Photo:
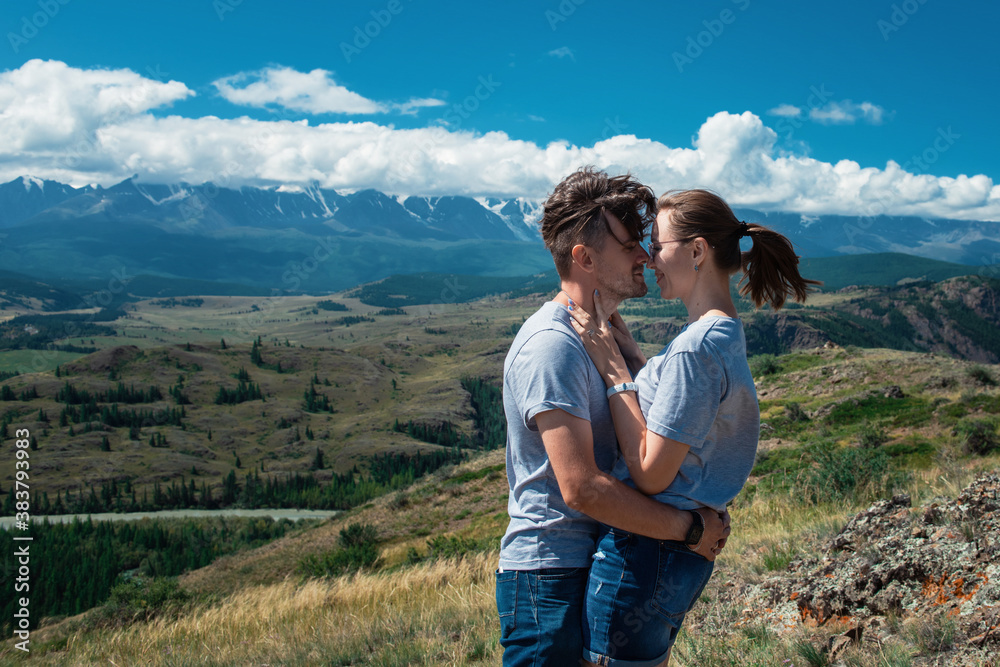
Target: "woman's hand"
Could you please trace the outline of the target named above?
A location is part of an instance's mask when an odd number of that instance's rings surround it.
[[[569,308],[572,325],[580,336],[589,355],[608,386],[632,381],[632,376],[616,340],[616,327],[610,325],[598,294],[595,290],[595,306],[597,318],[592,318],[587,312],[571,301]]]
[[[617,310],[611,316],[609,322],[616,341],[623,356],[627,364],[633,375],[646,364],[646,359],[644,355],[628,329],[622,317]]]

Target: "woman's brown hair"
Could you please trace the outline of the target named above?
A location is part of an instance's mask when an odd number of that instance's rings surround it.
[[[680,240],[688,241],[701,237],[714,249],[715,262],[718,268],[732,274],[742,269],[744,274],[740,281],[740,296],[748,296],[758,309],[766,302],[775,310],[781,309],[789,295],[799,302],[804,302],[809,292],[822,282],[803,278],[798,271],[799,258],[795,253],[792,243],[783,235],[760,224],[741,222],[722,198],[706,190],[669,191],[658,199],[658,212],[668,211],[671,224]],[[751,250],[741,252],[739,239],[747,235],[752,241]]]

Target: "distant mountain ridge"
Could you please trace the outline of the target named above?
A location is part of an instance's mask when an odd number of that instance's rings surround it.
[[[317,225],[329,226],[331,230],[360,232],[414,240],[432,239],[450,241],[482,239],[533,241],[540,237],[534,223],[541,216],[538,204],[525,200],[477,200],[466,197],[395,197],[370,189],[345,195],[315,186],[293,189],[227,188],[208,183],[196,186],[187,184],[168,185],[139,183],[133,177],[108,188],[77,188],[52,181],[24,177],[0,186],[0,228],[77,219],[144,222],[174,233],[208,233],[227,228],[298,229],[315,233]]]
[[[771,227],[785,235],[793,242],[798,253],[804,257],[816,257],[873,253],[900,253],[967,265],[1000,265],[1000,223],[995,222],[921,218],[913,216],[889,216],[885,215],[859,216],[825,215],[810,216],[794,213],[764,212],[736,207],[733,211],[742,219]]]
[[[330,292],[398,274],[431,270],[482,275],[525,275],[550,267],[549,255],[542,246],[535,222],[541,214],[538,204],[527,200],[475,199],[464,197],[393,197],[372,189],[345,194],[313,186],[306,188],[224,188],[208,183],[196,186],[149,184],[130,178],[109,188],[72,186],[25,177],[0,186],[0,263],[8,270],[48,279],[107,280],[114,271],[179,279],[245,284],[265,293]]]
[[[506,277],[534,274],[552,269],[551,258],[541,242],[538,226],[543,204],[529,199],[472,198],[463,196],[393,196],[371,189],[346,194],[319,187],[229,188],[211,184],[144,184],[134,177],[107,188],[86,186],[81,188],[25,176],[0,186],[0,266],[38,278],[107,281],[114,271],[178,279],[241,284],[270,293],[333,292],[398,274],[435,273]],[[860,217],[774,213],[736,209],[744,220],[766,224],[787,235],[806,259],[886,251],[969,265],[1000,265],[1000,223],[884,216]]]

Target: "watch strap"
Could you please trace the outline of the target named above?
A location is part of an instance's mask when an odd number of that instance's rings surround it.
[[[607,397],[609,398],[613,395],[625,391],[633,391],[637,392],[638,388],[636,382],[624,382],[626,383],[617,384],[609,388],[606,393]]]
[[[685,538],[684,543],[689,546],[694,546],[700,543],[704,533],[705,527],[704,517],[698,512],[694,510],[688,510],[693,516],[693,521]]]

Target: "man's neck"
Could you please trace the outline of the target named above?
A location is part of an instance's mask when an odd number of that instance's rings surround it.
[[[595,287],[588,284],[563,279],[560,292],[552,300],[567,306],[571,298],[576,307],[582,308],[592,317],[596,318],[596,309],[594,301],[594,295]],[[609,302],[606,295],[602,299],[602,304],[608,314],[613,313],[619,305],[619,301]]]

